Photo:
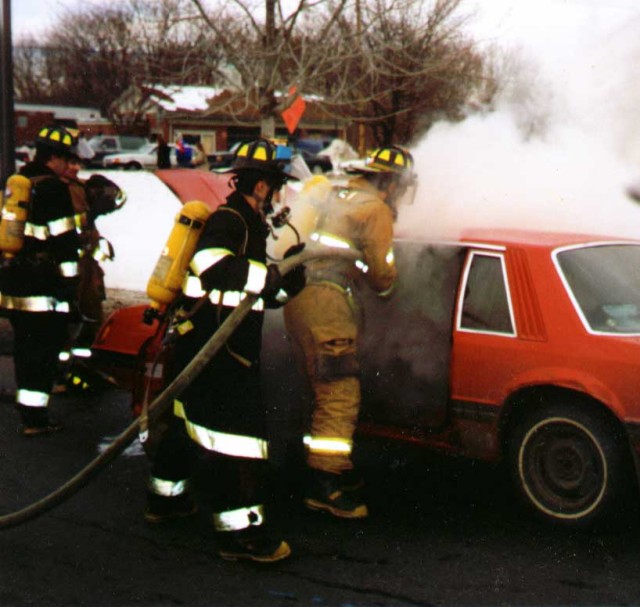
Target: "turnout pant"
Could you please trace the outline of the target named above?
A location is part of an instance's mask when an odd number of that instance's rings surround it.
[[[248,368],[223,349],[174,404],[174,415],[159,443],[152,467],[149,489],[160,496],[175,497],[187,491],[191,480],[197,492],[213,512],[213,520],[216,531],[237,531],[264,523],[264,503],[266,478],[269,473],[265,432],[265,412],[261,396],[258,366]]]
[[[78,289],[78,303],[81,314],[86,318],[74,345],[80,347],[91,347],[104,319],[103,302],[106,298],[104,282],[104,272],[97,261],[88,255],[79,260],[79,273],[80,279]]]
[[[28,312],[12,311],[8,317],[13,330],[15,378],[17,387],[16,396],[16,404],[25,425],[45,424],[48,419],[47,408],[50,394],[58,371],[59,355],[67,339],[67,315],[53,312]]]
[[[308,465],[312,468],[328,472],[339,473],[352,468],[351,454],[355,429],[361,401],[359,369],[357,358],[357,314],[351,296],[338,285],[323,283],[309,285],[286,306],[284,312],[286,327],[291,339],[298,366],[303,370],[307,377],[314,396],[314,401],[310,432],[305,438]]]

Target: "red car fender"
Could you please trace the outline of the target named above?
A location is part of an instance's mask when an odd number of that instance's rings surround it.
[[[615,393],[602,382],[590,374],[571,367],[559,367],[545,367],[529,370],[515,377],[504,386],[503,403],[513,394],[527,388],[549,386],[563,388],[584,394],[602,403],[609,408],[615,416],[622,420],[624,416],[624,408]]]

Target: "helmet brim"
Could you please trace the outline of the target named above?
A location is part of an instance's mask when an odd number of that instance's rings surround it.
[[[283,170],[270,170],[263,167],[247,166],[241,166],[239,167],[231,167],[212,169],[211,172],[222,174],[236,174],[241,172],[250,171],[259,172],[268,175],[272,175],[284,178],[288,181],[299,181],[299,178]]]

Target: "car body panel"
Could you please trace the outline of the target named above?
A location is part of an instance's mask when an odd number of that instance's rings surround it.
[[[87,167],[98,168],[103,168],[103,160],[106,156],[123,153],[135,152],[149,144],[149,140],[146,137],[122,135],[96,135],[87,142],[94,152],[94,156],[86,161]]]

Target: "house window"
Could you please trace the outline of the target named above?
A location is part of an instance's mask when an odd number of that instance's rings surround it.
[[[467,272],[460,318],[458,326],[463,330],[514,335],[514,324],[509,299],[502,256],[474,253],[467,268]]]

